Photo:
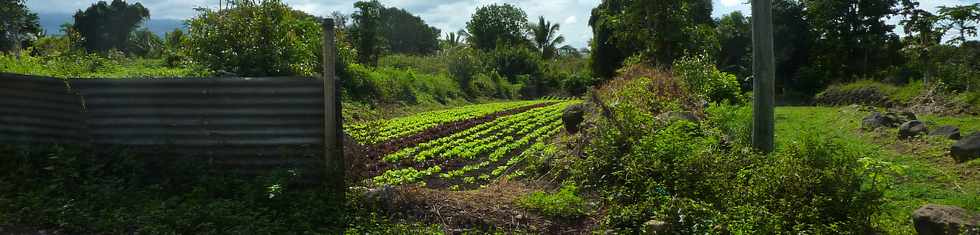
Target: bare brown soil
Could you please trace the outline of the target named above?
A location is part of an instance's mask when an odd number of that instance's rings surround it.
[[[443,225],[449,233],[491,232],[495,231],[513,233],[556,234],[585,234],[590,232],[597,222],[589,218],[584,218],[577,220],[566,220],[549,218],[523,208],[517,205],[515,201],[535,191],[547,190],[544,185],[502,180],[477,190],[463,191],[451,191],[412,186],[401,187],[396,189],[396,197],[389,202],[389,210],[394,217],[411,218],[420,222]]]

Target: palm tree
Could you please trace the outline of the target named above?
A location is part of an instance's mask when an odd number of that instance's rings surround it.
[[[560,27],[559,24],[554,24],[545,20],[543,16],[539,16],[539,24],[532,24],[530,29],[536,48],[542,53],[542,57],[546,59],[553,58],[557,53],[556,46],[565,42],[565,38],[557,33]]]
[[[461,35],[457,35],[457,34],[453,32],[449,32],[446,37],[446,38],[445,42],[450,46],[454,46],[452,47],[459,45],[462,41]]]

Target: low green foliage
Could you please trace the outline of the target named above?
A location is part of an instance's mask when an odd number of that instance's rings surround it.
[[[94,150],[68,146],[39,146],[35,148],[20,146],[3,146],[0,150],[0,161],[4,162],[0,175],[0,224],[61,229],[68,233],[144,233],[159,234],[182,233],[294,233],[310,231],[337,231],[345,224],[342,207],[333,202],[331,194],[315,189],[304,189],[294,185],[297,171],[283,171],[254,179],[239,178],[211,172],[206,162],[196,161],[190,158],[175,158],[176,154],[135,155],[121,151],[98,153]]]
[[[557,192],[550,193],[544,192],[535,192],[528,195],[518,201],[518,204],[526,208],[539,211],[545,215],[553,217],[566,218],[577,218],[587,215],[587,209],[586,201],[577,195],[578,190],[576,186],[570,184],[561,187]]]
[[[452,79],[444,75],[417,73],[411,70],[402,70],[391,68],[370,68],[351,63],[347,69],[349,78],[344,83],[347,92],[345,95],[356,100],[363,100],[375,103],[385,103],[389,104],[400,103],[412,105],[430,103],[446,103],[456,99],[461,99],[465,98],[461,89]]]
[[[601,219],[600,229],[611,229],[623,233],[641,232],[642,224],[650,220],[659,220],[670,224],[670,233],[691,234],[731,232],[737,234],[807,233],[862,234],[873,230],[872,218],[879,213],[886,184],[881,172],[891,170],[889,162],[867,160],[875,154],[835,136],[818,133],[800,135],[771,155],[762,155],[752,151],[748,142],[751,109],[737,105],[713,104],[705,110],[707,120],[695,122],[684,120],[670,121],[657,118],[659,114],[670,111],[691,110],[697,115],[699,105],[690,104],[686,89],[678,89],[674,79],[665,74],[637,68],[623,70],[628,77],[611,81],[596,93],[610,111],[587,114],[585,123],[589,123],[576,142],[560,145],[577,147],[554,152],[558,154],[579,153],[570,157],[571,167],[551,167],[569,171],[556,174],[567,174],[581,189],[596,192],[607,207],[607,214]],[[570,161],[552,160],[557,163]]]
[[[284,169],[256,178],[242,178],[217,172],[205,162],[187,158],[172,157],[177,155],[169,152],[151,155],[134,155],[122,149],[103,150],[97,154],[96,150],[72,146],[19,146],[1,145],[0,151],[0,198],[0,227],[31,228],[60,231],[69,234],[113,234],[130,233],[153,234],[295,234],[308,233],[331,234],[403,234],[408,233],[441,234],[443,230],[439,226],[394,221],[376,212],[381,210],[374,205],[365,203],[362,192],[353,189],[346,196],[347,204],[341,207],[335,195],[318,187],[295,184],[299,172]]]
[[[968,169],[977,169],[975,163],[962,163],[953,166],[946,153],[952,141],[935,138],[927,138],[916,140],[899,140],[893,130],[878,132],[860,132],[860,121],[867,113],[850,108],[804,107],[782,107],[776,109],[776,133],[777,147],[784,148],[796,146],[793,142],[805,137],[800,130],[809,130],[822,136],[831,136],[840,140],[852,148],[865,151],[868,157],[859,159],[869,170],[878,170],[877,178],[880,182],[877,187],[882,189],[883,197],[880,213],[873,217],[872,222],[876,229],[888,234],[915,234],[909,216],[914,210],[927,203],[952,205],[975,211],[980,209],[980,181],[972,180]],[[977,127],[975,117],[934,117],[923,114],[922,120],[936,122],[940,125],[964,125],[960,128],[969,130]]]
[[[715,66],[713,60],[705,54],[691,56],[686,56],[674,62],[673,69],[674,76],[682,80],[690,92],[712,102],[726,102],[741,103],[744,99],[741,93],[740,85],[735,75],[719,71]]]
[[[34,56],[24,54],[19,56],[0,53],[0,72],[67,78],[129,78],[152,77],[196,77],[209,76],[211,72],[198,66],[190,65],[179,68],[173,68],[165,66],[164,60],[127,57],[119,53],[111,53],[104,55],[77,53],[68,53],[52,55]]]

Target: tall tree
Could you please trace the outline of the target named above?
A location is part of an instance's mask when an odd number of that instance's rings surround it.
[[[577,48],[576,48],[570,45],[565,45],[557,49],[557,55],[558,57],[567,58],[582,58],[583,54],[584,53]]]
[[[383,50],[384,39],[380,31],[382,23],[381,13],[383,8],[379,1],[375,0],[369,1],[360,1],[353,4],[357,10],[352,16],[354,20],[354,24],[351,30],[352,31],[358,56],[358,62],[371,65],[377,65],[377,62]]]
[[[439,47],[439,38],[441,30],[427,24],[419,17],[399,8],[384,8],[381,13],[382,25],[381,33],[387,48],[390,52],[395,53],[417,54],[418,55],[434,53]]]
[[[939,13],[945,22],[944,27],[951,30],[955,29],[958,34],[952,39],[952,42],[957,43],[963,43],[967,41],[968,37],[976,37],[978,31],[977,24],[980,24],[980,3],[962,6],[949,7],[945,6],[940,6]]]
[[[498,44],[513,45],[517,44],[522,45],[528,45],[524,33],[527,27],[527,17],[525,12],[521,9],[515,6],[508,4],[498,5],[498,3],[478,8],[466,25],[467,30],[470,35],[468,38],[474,47],[483,50],[490,50],[495,49]]]
[[[815,62],[820,67],[812,71],[824,71],[821,77],[830,78],[847,78],[869,76],[900,61],[901,57],[897,52],[900,47],[898,37],[893,32],[894,26],[886,22],[887,18],[894,15],[899,11],[896,7],[898,0],[805,0],[806,12],[806,17],[812,25],[816,37],[820,38],[817,45],[820,49]]]
[[[339,30],[346,30],[347,27],[350,19],[350,16],[341,12],[337,11],[334,11],[330,13],[330,17],[333,19],[335,23],[335,27]]]
[[[751,57],[750,57],[752,38],[751,37],[751,26],[748,18],[743,15],[740,11],[736,11],[726,15],[719,20],[717,28],[717,33],[721,46],[721,50],[719,55],[718,66],[720,70],[732,73],[736,75],[740,78],[748,77],[751,73]]]
[[[555,57],[558,53],[557,49],[558,45],[564,43],[565,39],[564,36],[558,34],[560,28],[559,24],[546,21],[543,16],[540,16],[537,24],[530,24],[530,33],[534,43],[544,59],[550,59]]]
[[[452,32],[448,32],[450,33],[447,33],[446,38],[444,41],[448,46],[453,47],[457,46],[462,43],[464,39],[463,35],[456,33]]]
[[[819,80],[809,79],[800,76],[800,69],[809,63],[811,50],[816,39],[811,30],[811,26],[805,19],[805,6],[800,0],[774,0],[772,9],[773,23],[773,33],[779,38],[774,43],[774,49],[776,68],[776,86],[783,94],[794,93],[800,93],[807,94],[816,92],[819,87]]]
[[[927,11],[919,8],[919,2],[915,0],[902,0],[902,6],[900,13],[903,19],[899,22],[903,25],[904,32],[906,35],[905,41],[906,47],[910,49],[908,55],[912,61],[908,64],[912,67],[916,67],[924,72],[924,82],[928,85],[934,67],[931,61],[931,52],[936,46],[940,44],[945,30],[935,26],[941,18]]]
[[[163,51],[164,43],[161,38],[146,28],[143,28],[133,31],[127,43],[126,51],[139,56],[159,57]]]
[[[110,5],[103,0],[92,5],[84,11],[79,10],[75,13],[74,18],[75,22],[73,26],[83,39],[83,45],[88,51],[105,52],[114,48],[126,51],[131,33],[140,26],[142,22],[150,17],[149,11],[139,3],[129,4],[122,0],[113,0]]]
[[[0,2],[0,32],[0,52],[7,51],[17,50],[37,38],[41,32],[41,28],[39,24],[37,15],[28,11],[27,7],[23,4],[23,0],[6,0]]]
[[[928,11],[919,8],[920,3],[915,0],[902,0],[902,6],[900,13],[903,18],[900,22],[907,37],[911,38],[914,43],[917,47],[924,48],[941,43],[941,38],[943,33],[941,29],[936,28],[935,26],[940,18]]]
[[[688,53],[699,53],[706,52],[711,55],[717,51],[718,43],[710,22],[704,19],[706,12],[710,12],[710,1],[698,0],[670,1],[648,1],[604,0],[593,10],[590,20],[594,35],[593,52],[591,59],[592,71],[596,77],[611,77],[627,56],[637,55],[657,66],[669,67],[677,59]]]
[[[692,20],[696,24],[707,24],[712,25],[716,23],[712,15],[713,9],[712,0],[688,0],[689,13]]]

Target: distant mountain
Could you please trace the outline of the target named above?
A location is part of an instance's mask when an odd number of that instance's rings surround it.
[[[44,31],[49,35],[61,35],[61,25],[66,23],[70,24],[74,22],[73,15],[71,14],[45,13],[47,14],[39,14],[39,21]],[[147,27],[151,31],[160,36],[163,36],[166,32],[170,32],[177,28],[179,28],[186,31],[182,20],[162,19],[151,19],[148,21],[143,23],[143,27]]]

